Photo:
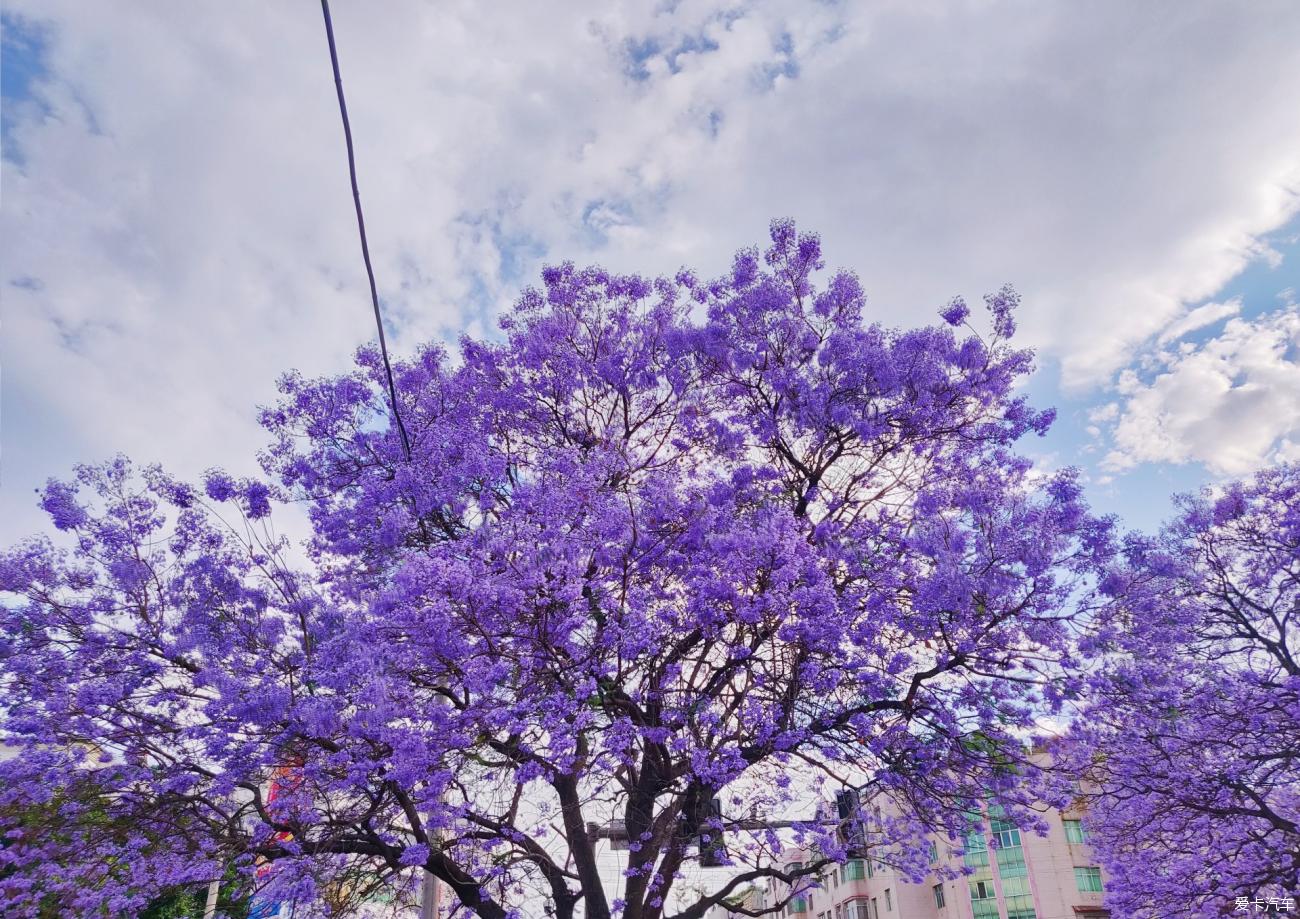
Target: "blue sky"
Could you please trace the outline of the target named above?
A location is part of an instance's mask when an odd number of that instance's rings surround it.
[[[487,20],[467,8],[395,2],[383,19],[345,2],[334,11],[381,294],[399,353],[429,339],[491,333],[494,318],[547,261],[570,258],[643,273],[722,272],[735,249],[762,240],[768,219],[785,214],[822,233],[829,263],[859,272],[875,315],[890,324],[924,324],[955,293],[973,301],[1010,280],[1023,292],[1022,339],[1040,352],[1030,394],[1060,411],[1054,431],[1023,446],[1045,466],[1079,465],[1096,506],[1146,528],[1167,514],[1168,496],[1300,454],[1300,323],[1291,292],[1300,289],[1300,116],[1300,7],[1282,2],[1252,6],[1164,2],[1086,11],[1067,3],[836,3],[686,0],[667,5],[574,2],[561,17],[522,3]],[[12,0],[3,18],[3,414],[0,418],[0,541],[41,529],[31,492],[48,475],[121,451],[192,476],[215,464],[250,472],[263,438],[254,421],[284,368],[332,373],[372,334],[321,27],[312,9],[234,1],[214,9],[125,2],[110,11],[70,0]]]
[[[46,113],[40,109],[33,93],[33,82],[39,80],[46,72],[46,33],[37,24],[23,21],[11,16],[0,14],[3,47],[0,51],[0,90],[4,103],[0,110],[0,130],[6,157],[20,155],[11,140],[11,131],[21,117],[40,117]],[[27,104],[37,104],[39,110],[35,113],[23,111]]]
[[[1090,434],[1088,413],[1109,403],[1113,394],[1109,389],[1073,391],[1061,387],[1059,360],[1043,359],[1029,389],[1037,403],[1056,405],[1059,420],[1038,447],[1050,462],[1079,466],[1088,475],[1090,500],[1099,511],[1117,515],[1130,527],[1153,529],[1172,513],[1171,497],[1176,493],[1194,491],[1225,478],[1199,461],[1141,463],[1120,474],[1111,474],[1104,465],[1106,440]],[[1272,260],[1257,259],[1212,295],[1190,303],[1192,309],[1211,303],[1241,301],[1239,317],[1250,322],[1275,313],[1286,303],[1288,291],[1300,291],[1300,220],[1294,219],[1263,238],[1276,253]],[[1227,320],[1218,320],[1186,334],[1179,340],[1201,346],[1213,341]],[[1289,429],[1295,430],[1295,419],[1290,419]]]

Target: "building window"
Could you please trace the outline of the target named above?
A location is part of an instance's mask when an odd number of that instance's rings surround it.
[[[1099,867],[1091,866],[1089,867],[1074,867],[1076,883],[1079,892],[1102,892],[1103,888]]]
[[[1087,836],[1081,820],[1077,819],[1064,819],[1063,822],[1067,842],[1073,844],[1082,844],[1087,842]]]
[[[1007,821],[995,818],[991,823],[992,834],[999,848],[1006,848],[1017,847],[1021,845],[1020,835],[1018,830],[1014,825]]]
[[[884,892],[885,905],[887,913],[892,911],[892,899],[891,890],[887,888]]]
[[[938,860],[938,846],[932,839],[929,843],[928,854],[928,860],[931,865],[936,864]]]
[[[870,909],[871,915],[870,919],[879,919],[879,912],[877,898],[872,897],[870,901]]]
[[[983,900],[995,898],[995,892],[991,881],[987,880],[970,880],[971,896],[972,900]]]
[[[855,880],[863,880],[866,876],[866,872],[863,860],[857,859],[846,862],[843,868],[843,876],[846,881]]]
[[[933,894],[936,907],[941,909],[946,907],[946,903],[943,883],[934,885],[933,890]]]

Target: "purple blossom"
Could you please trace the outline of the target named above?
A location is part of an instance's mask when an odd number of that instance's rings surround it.
[[[944,321],[953,326],[959,326],[967,320],[970,312],[968,307],[963,298],[959,297],[955,297],[941,312],[940,314]]]
[[[210,470],[204,477],[204,491],[212,500],[223,502],[235,497],[238,491],[237,484],[231,476],[219,470]]]
[[[355,878],[393,879],[393,866],[427,865],[482,919],[506,919],[526,887],[592,919],[661,919],[682,861],[721,840],[724,862],[773,878],[775,835],[721,831],[715,813],[784,815],[804,806],[808,790],[794,763],[868,777],[910,803],[891,825],[901,864],[917,862],[922,832],[963,833],[967,812],[993,797],[1010,814],[1026,814],[1031,792],[1022,740],[1037,715],[1064,704],[1057,672],[1078,658],[1079,603],[1115,562],[1109,522],[1091,517],[1070,473],[1038,480],[1013,445],[1050,418],[1016,394],[1032,355],[1009,345],[1014,293],[990,297],[995,335],[974,346],[945,327],[899,330],[871,322],[858,280],[844,271],[821,283],[821,240],[784,219],[772,223],[770,248],[741,250],[728,276],[701,284],[688,272],[653,281],[565,263],[544,269],[541,290],[524,291],[497,341],[462,340],[456,359],[431,346],[394,368],[399,407],[413,443],[409,461],[389,420],[385,373],[374,348],[360,349],[352,372],[325,379],[283,376],[280,403],[266,411],[265,483],[208,472],[202,490],[214,503],[240,499],[254,521],[289,499],[307,509],[312,536],[300,555],[262,526],[239,526],[159,473],[136,477],[124,459],[81,471],[84,508],[63,485],[45,492],[56,525],[78,527],[78,547],[27,544],[0,554],[0,677],[10,692],[0,722],[21,754],[0,764],[0,807],[21,807],[32,822],[0,853],[6,909],[21,915],[53,902],[70,915],[133,914],[160,887],[212,876],[218,856],[269,895],[309,900],[361,888]],[[614,815],[630,839],[623,904],[611,904],[593,876],[596,850],[586,823]],[[842,856],[833,828],[809,821],[800,836]]]
[[[77,502],[75,485],[50,479],[41,495],[40,505],[49,515],[56,528],[60,530],[76,529],[86,523],[87,517],[85,509]]]
[[[1229,485],[1218,498],[1209,493],[1180,498],[1180,513],[1157,538],[1132,538],[1126,560],[1102,580],[1103,594],[1111,599],[1096,617],[1106,665],[1090,674],[1090,703],[1063,753],[1072,768],[1090,778],[1089,821],[1091,839],[1111,877],[1107,901],[1118,915],[1147,916],[1150,904],[1174,898],[1206,914],[1232,912],[1234,895],[1245,890],[1296,891],[1300,884],[1300,636],[1294,620],[1300,600],[1300,465],[1290,464],[1263,471],[1252,481]]]

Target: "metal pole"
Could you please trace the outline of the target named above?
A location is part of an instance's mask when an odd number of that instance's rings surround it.
[[[212,880],[208,887],[204,915],[204,919],[214,919],[216,913],[219,891],[219,879]]]
[[[423,871],[420,905],[420,919],[436,919],[438,911],[438,893],[437,880],[431,872]]]

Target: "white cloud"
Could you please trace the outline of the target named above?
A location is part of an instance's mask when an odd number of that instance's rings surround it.
[[[459,3],[335,4],[335,20],[377,273],[401,351],[426,338],[482,331],[544,258],[601,259],[619,270],[670,271],[683,264],[718,273],[735,247],[759,240],[769,217],[787,214],[824,233],[829,261],[859,270],[878,316],[901,322],[927,321],[953,293],[976,295],[1013,280],[1026,295],[1025,338],[1061,360],[1067,385],[1106,380],[1136,348],[1254,259],[1268,256],[1259,239],[1295,211],[1300,125],[1291,113],[1300,90],[1300,7],[1285,2],[1116,4],[1099,11],[1075,4],[726,2],[501,4]],[[252,420],[279,370],[330,371],[373,334],[352,220],[338,119],[318,11],[296,4],[88,4],[74,0],[10,0],[6,13],[50,22],[52,81],[43,87],[47,113],[29,107],[14,133],[24,164],[3,163],[4,463],[0,542],[35,528],[29,489],[47,473],[118,450],[165,461],[185,475],[215,463],[246,468],[262,438]]]
[[[1241,476],[1269,462],[1300,457],[1300,308],[1292,305],[1253,320],[1231,319],[1221,334],[1170,359],[1166,368],[1146,382],[1133,373],[1125,374],[1120,390],[1125,397],[1112,431],[1114,448],[1102,463],[1110,471],[1123,471],[1141,463],[1203,463],[1215,474]]]
[[[1222,303],[1207,303],[1187,311],[1172,322],[1159,334],[1158,343],[1162,345],[1170,343],[1192,332],[1209,326],[1225,318],[1239,314],[1243,306],[1239,297]]]

